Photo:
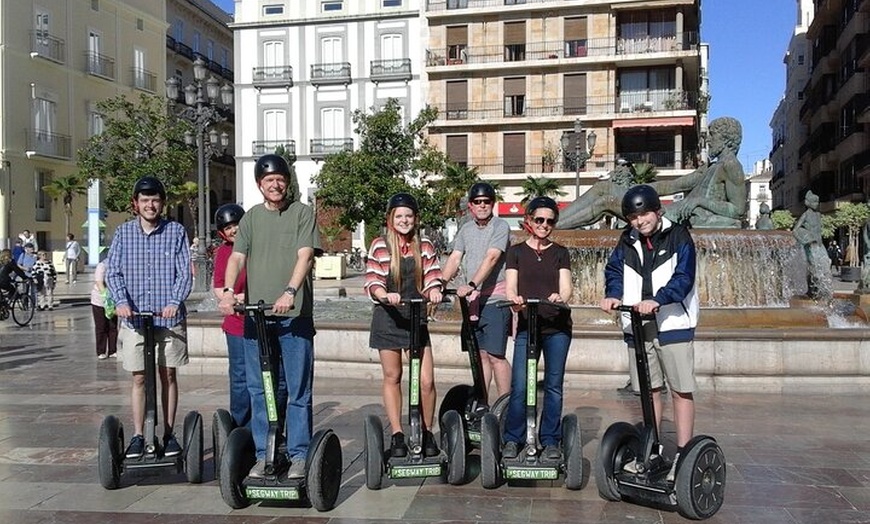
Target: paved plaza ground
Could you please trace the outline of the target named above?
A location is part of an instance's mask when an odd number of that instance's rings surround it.
[[[678,514],[600,499],[591,473],[601,435],[613,421],[640,421],[639,401],[611,390],[567,389],[564,412],[577,414],[581,425],[585,468],[583,490],[567,492],[560,482],[484,490],[476,473],[467,485],[451,486],[438,479],[386,482],[382,491],[368,491],[363,474],[363,420],[369,413],[382,414],[379,382],[320,380],[315,385],[315,422],[318,427],[331,427],[341,438],[344,462],[343,482],[336,509],[324,514],[310,508],[259,504],[235,512],[223,503],[212,472],[210,438],[206,439],[205,483],[189,485],[182,474],[125,474],[120,490],[106,491],[99,484],[96,464],[98,429],[104,415],[117,414],[130,431],[129,377],[115,360],[98,361],[94,356],[91,311],[81,300],[89,284],[84,276],[75,287],[58,291],[63,302],[52,312],[38,312],[30,328],[18,328],[10,321],[0,322],[0,523],[216,523],[436,523],[662,523],[685,522]],[[728,467],[725,505],[710,523],[870,523],[870,401],[859,396],[741,394],[701,391],[697,395],[697,432],[716,437],[724,451]],[[226,376],[180,376],[179,424],[185,412],[195,409],[204,414],[206,435],[210,437],[212,413],[228,403]],[[672,449],[673,428],[667,403],[663,437]],[[438,383],[439,394],[444,394],[452,384]],[[473,468],[478,463],[476,451],[469,460]]]

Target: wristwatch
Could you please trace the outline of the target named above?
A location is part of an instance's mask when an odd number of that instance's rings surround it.
[[[292,286],[289,286],[284,289],[284,293],[285,293],[290,296],[295,296],[297,292],[296,288]]]
[[[228,287],[224,287],[222,291],[223,294],[226,294],[228,292],[232,292],[233,290],[232,288]]]
[[[467,283],[468,286],[475,290],[476,290],[478,286],[477,285],[474,281],[471,281]]]

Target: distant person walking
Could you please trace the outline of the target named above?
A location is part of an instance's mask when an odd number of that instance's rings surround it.
[[[106,262],[98,262],[93,275],[94,283],[91,293],[91,307],[94,320],[95,330],[96,355],[99,360],[103,360],[107,358],[115,358],[117,354],[118,326],[118,318],[115,312],[115,307],[105,282],[106,270]]]
[[[78,241],[75,240],[74,234],[70,233],[67,237],[65,257],[66,277],[66,285],[71,283],[75,284],[77,280],[77,266],[78,260],[81,255],[81,247]]]

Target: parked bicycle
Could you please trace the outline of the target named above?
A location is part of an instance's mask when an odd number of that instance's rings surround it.
[[[361,272],[365,270],[367,256],[363,252],[359,247],[354,247],[352,253],[347,254],[348,258],[348,262],[347,263],[349,268],[355,271]]]
[[[34,315],[36,304],[33,285],[30,280],[25,280],[16,282],[15,291],[10,294],[5,291],[0,292],[0,320],[6,320],[11,315],[16,324],[23,327],[28,325],[31,321]]]

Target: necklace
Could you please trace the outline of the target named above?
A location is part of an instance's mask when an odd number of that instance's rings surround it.
[[[539,242],[537,247],[533,246],[528,246],[531,247],[535,253],[538,262],[542,262],[543,250]]]

